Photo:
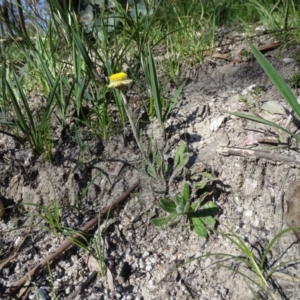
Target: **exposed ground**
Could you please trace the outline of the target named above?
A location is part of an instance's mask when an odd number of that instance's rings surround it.
[[[248,280],[221,265],[227,265],[257,281],[257,276],[238,260],[230,260],[225,256],[211,256],[192,261],[169,273],[175,267],[194,258],[211,253],[224,253],[243,256],[234,244],[220,235],[211,233],[207,240],[199,238],[184,221],[173,228],[159,230],[150,223],[150,219],[158,214],[157,203],[162,194],[153,192],[164,188],[144,174],[139,151],[131,137],[124,146],[123,139],[117,136],[106,142],[98,140],[85,140],[88,150],[81,156],[73,137],[65,131],[53,149],[54,159],[51,163],[34,157],[29,149],[24,149],[9,137],[0,134],[0,166],[1,170],[0,193],[4,206],[9,207],[0,222],[0,247],[5,252],[11,244],[15,246],[27,235],[23,244],[1,269],[0,288],[11,285],[25,274],[28,269],[48,254],[52,253],[66,237],[45,226],[46,222],[39,217],[46,213],[40,208],[50,204],[55,198],[61,208],[61,222],[64,227],[76,229],[82,226],[119,195],[140,179],[140,186],[125,203],[109,214],[109,219],[102,228],[106,271],[104,277],[94,272],[94,267],[88,260],[88,252],[79,247],[73,247],[66,251],[45,270],[32,280],[33,286],[28,292],[22,290],[21,298],[34,298],[34,291],[39,295],[39,299],[54,299],[54,291],[57,299],[215,299],[253,299]],[[280,148],[273,129],[228,115],[227,111],[249,112],[253,110],[260,115],[285,125],[290,109],[254,59],[240,55],[241,50],[247,48],[245,43],[232,42],[228,50],[231,58],[227,60],[207,56],[203,63],[186,69],[176,83],[178,87],[183,79],[188,79],[181,101],[175,108],[167,122],[168,140],[162,141],[158,132],[159,125],[154,121],[146,125],[145,134],[157,140],[166,160],[174,157],[176,147],[182,142],[187,142],[190,159],[186,169],[191,174],[190,181],[196,182],[202,178],[197,174],[205,170],[220,179],[213,186],[212,199],[219,205],[218,230],[225,232],[233,231],[247,243],[255,254],[259,257],[269,241],[285,226],[284,221],[285,202],[284,195],[287,185],[299,177],[299,146],[293,143],[288,147]],[[269,295],[260,294],[261,299],[271,298],[271,294],[277,299],[299,299],[300,287],[300,269],[298,264],[292,263],[277,272],[269,283]],[[267,261],[266,270],[279,263],[300,257],[300,249],[294,234],[290,232],[283,235],[274,245]],[[280,47],[265,54],[285,80],[291,78],[292,74],[299,71],[299,65],[292,59],[300,47],[295,44],[287,49]],[[256,156],[226,155],[224,147],[232,147],[261,150]],[[170,194],[179,193],[183,178],[176,178],[170,188]],[[266,103],[281,107],[282,114],[273,113],[266,107]],[[93,178],[92,183],[81,201],[76,195],[81,194]],[[165,86],[166,92],[174,93],[174,86],[170,83]],[[18,209],[20,203],[38,204],[40,206],[26,205]],[[291,122],[290,128],[297,130],[297,124]],[[262,45],[272,42],[262,38]],[[263,142],[268,138],[272,139],[272,144]],[[73,206],[81,206],[78,211]]]

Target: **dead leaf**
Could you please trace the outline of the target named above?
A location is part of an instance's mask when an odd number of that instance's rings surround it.
[[[115,286],[114,285],[113,275],[112,274],[109,268],[106,268],[106,275],[108,286],[111,291],[114,291]]]
[[[99,263],[93,256],[89,256],[88,261],[88,266],[91,271],[96,271],[100,273],[98,274],[102,274],[103,272],[103,268]]]
[[[223,54],[217,51],[214,51],[212,54],[210,50],[207,50],[203,52],[203,56],[210,56],[210,57],[222,59],[230,61],[229,57],[228,59],[228,54]]]

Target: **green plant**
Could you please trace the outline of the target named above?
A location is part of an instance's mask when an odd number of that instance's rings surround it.
[[[94,183],[97,178],[103,173],[100,171],[90,180],[86,186],[82,191],[80,194],[76,194],[75,197],[75,207],[78,212],[80,212],[82,208],[83,202],[83,200],[87,193],[89,189]],[[82,165],[83,163],[79,161],[74,169],[74,171]]]
[[[147,67],[144,66],[144,70],[149,87],[150,85],[151,95],[149,103],[148,116],[151,118],[153,115],[153,111],[154,111],[164,133],[165,134],[164,122],[165,122],[171,111],[175,105],[178,101],[179,96],[185,86],[186,80],[184,80],[175,93],[170,101],[168,101],[162,96],[161,91],[161,87],[158,79],[156,67],[152,53],[149,48],[148,55],[148,62]]]
[[[105,271],[104,246],[102,241],[102,237],[97,233],[96,237],[94,237],[91,241],[92,247],[94,250],[94,254],[93,256],[96,260],[98,264],[99,268],[98,268],[100,276],[102,277],[105,275]]]
[[[271,250],[273,246],[280,237],[284,234],[290,231],[299,230],[299,227],[292,227],[283,230],[276,234],[267,245],[261,255],[259,254],[255,254],[253,250],[248,246],[244,240],[232,231],[228,234],[216,231],[219,234],[224,238],[229,240],[242,252],[243,256],[240,256],[228,254],[224,254],[224,256],[232,258],[242,263],[257,276],[255,281],[248,275],[242,272],[236,270],[224,264],[218,263],[218,265],[222,266],[239,274],[245,278],[248,282],[253,284],[264,291],[266,295],[270,296],[272,300],[273,299],[277,299],[273,292],[271,288],[271,282],[273,274],[279,269],[289,265],[289,264],[299,262],[300,258],[298,259],[293,259],[279,263],[275,263],[267,262],[267,256],[271,254]],[[255,294],[254,289],[250,290]],[[273,260],[276,262],[278,260]]]
[[[248,102],[248,98],[244,96],[240,96],[239,99],[240,103],[241,102],[247,103]]]
[[[36,212],[31,212],[29,213],[30,215],[38,218],[39,219],[44,221],[44,226],[40,227],[46,229],[55,234],[63,233],[66,232],[67,228],[64,228],[61,223],[61,216],[62,208],[59,204],[59,202],[57,199],[53,199],[48,205],[43,205],[31,203],[22,203],[22,207],[26,208],[29,207],[34,207],[36,210]]]
[[[266,296],[266,299],[271,299],[276,300],[277,298],[272,288],[275,275],[280,269],[285,268],[300,261],[300,258],[291,259],[286,261],[280,262],[273,256],[272,251],[273,246],[279,239],[282,236],[287,232],[300,230],[299,227],[291,227],[281,231],[274,236],[266,246],[262,252],[255,253],[255,248],[250,245],[248,246],[246,242],[239,236],[231,230],[227,233],[216,230],[212,228],[211,230],[225,239],[231,241],[233,245],[235,245],[241,254],[236,255],[227,253],[208,253],[194,258],[176,266],[177,267],[169,271],[161,281],[179,268],[192,262],[192,261],[199,260],[209,257],[219,257],[223,260],[213,263],[232,271],[236,274],[240,275],[244,278],[247,285],[251,291],[255,299],[261,299],[257,291],[258,290],[262,290]],[[246,272],[238,270],[232,266],[232,261],[241,263],[243,267],[250,272]],[[255,275],[254,279],[252,275]]]
[[[183,216],[186,216],[190,224],[192,230],[199,236],[203,238],[207,237],[209,229],[213,228],[216,223],[214,216],[219,212],[218,206],[214,202],[210,201],[206,201],[203,196],[199,199],[192,203],[190,203],[191,189],[190,185],[188,183],[184,183],[181,194],[177,194],[171,198],[162,198],[159,203],[159,207],[168,214],[166,217],[155,218],[151,220],[152,224],[157,227],[162,227],[166,225],[173,225],[179,222]],[[201,185],[200,190],[204,188],[205,185]]]
[[[156,144],[153,150],[151,141],[149,141],[148,146],[147,156],[148,160],[145,163],[145,170],[148,175],[153,178],[160,178],[166,180],[168,186],[172,180],[183,170],[189,159],[189,157],[186,152],[186,145],[183,143],[178,146],[175,153],[175,159],[170,159],[166,162],[161,151],[158,148]]]
[[[243,49],[240,51],[240,55],[246,57],[246,58],[250,58],[251,56],[251,52],[247,51],[249,50]]]
[[[15,72],[13,74],[14,82],[8,78],[4,81],[3,96],[6,107],[10,102],[14,112],[12,117],[12,121],[6,118],[0,119],[0,123],[7,128],[14,130],[17,140],[19,137],[19,132],[23,133],[24,137],[29,143],[34,152],[39,155],[43,153],[46,148],[48,155],[50,155],[51,147],[51,135],[50,118],[55,106],[54,100],[58,82],[58,80],[54,83],[47,100],[46,106],[40,109],[37,117],[34,117],[34,112],[30,107],[24,90]],[[19,102],[19,97],[22,105]]]
[[[289,105],[295,113],[299,120],[300,118],[300,106],[296,98],[293,94],[290,89],[278,73],[259,50],[257,49],[249,42],[249,45],[255,57],[270,79],[274,84]],[[293,137],[298,141],[300,141],[300,136],[295,134],[292,132],[273,122],[267,120],[263,118],[251,115],[240,113],[229,112],[230,114],[246,119],[263,124],[267,125],[274,128],[278,129],[288,134]]]
[[[91,255],[95,258],[98,264],[98,268],[97,268],[101,277],[105,276],[105,261],[104,259],[105,255],[105,251],[103,239],[102,235],[104,235],[104,230],[101,230],[100,222],[100,218],[99,216],[98,223],[98,228],[94,236],[91,240],[89,246],[89,251]],[[105,224],[105,231],[107,226],[108,216],[107,216]]]
[[[255,87],[252,92],[254,92],[252,93],[256,96],[259,96],[261,93],[262,89],[259,87]]]
[[[132,132],[136,142],[139,148],[145,164],[146,173],[153,177],[157,177],[158,174],[161,178],[165,178],[165,172],[167,172],[164,161],[160,152],[158,150],[154,155],[150,141],[148,144],[148,151],[146,154],[142,146],[136,124],[134,122],[129,109],[127,99],[122,89],[126,86],[132,82],[132,80],[127,78],[127,73],[122,72],[111,75],[109,78],[110,80],[109,88],[116,90],[119,92],[122,100],[122,104],[127,115],[129,122],[131,126]],[[174,176],[184,167],[188,160],[188,157],[185,153],[185,147],[186,146],[182,145],[177,148],[175,158],[175,167],[174,172],[172,169],[172,176]],[[168,108],[168,110],[171,110],[172,106],[171,104]],[[159,106],[161,101],[157,101],[158,105]],[[158,109],[158,111],[161,112],[160,107]],[[178,92],[176,98],[179,94],[179,90]]]

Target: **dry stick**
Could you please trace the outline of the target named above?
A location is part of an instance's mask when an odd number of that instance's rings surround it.
[[[11,295],[17,292],[26,282],[30,278],[38,271],[40,270],[48,264],[55,258],[72,245],[74,240],[82,238],[82,233],[85,233],[97,223],[99,219],[99,215],[89,221],[86,225],[78,229],[81,233],[75,234],[70,238],[66,239],[56,250],[55,252],[45,257],[40,263],[30,270],[29,269],[28,273],[19,280],[13,284],[14,285],[5,289],[4,295]],[[139,186],[140,182],[138,181],[131,186],[128,190],[121,195],[113,202],[102,211],[100,215],[100,218],[104,218],[111,210],[128,197],[130,193],[136,189]]]
[[[290,163],[300,164],[300,160],[290,157],[282,155],[278,155],[268,152],[258,150],[239,148],[223,147],[219,150],[217,150],[218,153],[224,155],[234,155],[238,156],[251,157],[262,158],[274,161]]]

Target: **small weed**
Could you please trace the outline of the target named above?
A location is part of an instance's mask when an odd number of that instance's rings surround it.
[[[103,277],[105,274],[104,248],[102,238],[98,232],[99,231],[98,229],[96,237],[93,237],[91,240],[91,249],[93,249],[93,256],[96,260],[98,264],[98,269],[100,277]]]
[[[179,175],[184,168],[188,161],[189,157],[186,152],[186,145],[182,143],[177,148],[175,154],[175,159],[170,159],[166,162],[161,151],[158,150],[156,145],[154,152],[150,141],[148,145],[148,150],[147,154],[148,160],[145,165],[145,170],[148,175],[153,178],[159,178],[163,179],[167,181],[169,186],[171,181],[173,180],[175,176]]]
[[[257,98],[261,93],[262,89],[259,87],[255,87],[252,91],[252,92]]]
[[[184,183],[181,194],[177,194],[171,198],[163,198],[160,200],[159,207],[164,211],[169,214],[165,217],[155,218],[151,220],[152,224],[157,227],[169,226],[177,224],[182,218],[182,217],[186,216],[189,222],[192,231],[193,231],[199,236],[203,238],[207,237],[209,229],[215,227],[216,221],[214,218],[217,214],[219,210],[218,206],[214,202],[205,200],[207,194],[203,193],[206,183],[202,182],[203,183],[199,183],[195,186],[198,191],[203,192],[202,196],[198,199],[192,203],[190,203],[191,192],[191,188],[188,183]]]
[[[240,96],[239,99],[240,102],[247,103],[248,101],[247,97],[243,96]]]
[[[38,219],[42,219],[44,221],[44,225],[46,229],[55,234],[63,233],[65,228],[61,225],[61,212],[62,208],[60,207],[57,199],[52,200],[47,206],[31,203],[22,203],[23,208],[24,207],[32,207],[36,208],[37,212],[33,213],[30,212],[30,215],[37,217]]]
[[[247,59],[251,57],[252,55],[252,53],[245,49],[243,49],[240,51],[240,55],[246,57]]]
[[[281,231],[275,235],[267,245],[262,252],[256,253],[252,250],[256,249],[248,244],[239,236],[231,230],[227,233],[222,232],[212,229],[211,230],[226,240],[229,240],[241,253],[241,255],[234,255],[230,253],[210,253],[199,256],[187,261],[173,269],[160,281],[162,281],[173,272],[177,271],[177,269],[192,262],[192,261],[204,259],[208,257],[222,257],[224,262],[232,261],[240,263],[248,270],[250,270],[250,274],[247,274],[237,269],[232,267],[232,263],[229,265],[219,261],[216,262],[217,266],[226,268],[234,273],[242,276],[253,295],[254,299],[262,299],[258,294],[257,290],[262,291],[267,296],[263,299],[270,299],[274,300],[278,299],[273,288],[274,284],[275,273],[280,270],[293,264],[298,263],[300,259],[298,258],[293,259],[279,263],[277,259],[273,257],[272,249],[277,240],[286,233],[292,231],[299,230],[299,227],[291,227]],[[255,278],[252,277],[254,273]]]

